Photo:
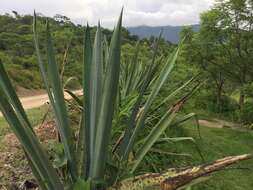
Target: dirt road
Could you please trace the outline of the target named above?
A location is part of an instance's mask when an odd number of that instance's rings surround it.
[[[202,126],[203,126],[211,128],[223,128],[223,125],[217,122],[210,121],[204,120],[199,120],[199,124]]]
[[[213,119],[211,120],[199,120],[199,124],[202,126],[208,127],[211,128],[225,128],[238,129],[242,130],[242,125],[238,123],[235,123],[219,119]]]
[[[49,103],[49,99],[47,94],[40,94],[42,95],[38,95],[26,97],[21,97],[20,99],[23,106],[25,110],[33,108],[39,107],[47,103],[48,101]],[[80,95],[82,95],[83,91],[81,90],[74,90],[76,91],[71,91],[75,94],[79,96]],[[67,99],[71,99],[71,96],[65,92],[64,95],[66,100]],[[0,116],[2,116],[1,112],[0,111]]]

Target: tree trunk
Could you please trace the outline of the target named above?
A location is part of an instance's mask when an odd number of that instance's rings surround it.
[[[219,72],[218,77],[215,77],[216,76],[218,75],[212,75],[215,76],[212,78],[214,78],[217,90],[216,95],[216,110],[219,114],[220,113],[222,109],[221,105],[222,106],[221,104],[222,92],[224,84],[224,80],[222,76],[222,74],[223,73]]]
[[[244,105],[245,100],[245,96],[243,90],[241,90],[240,95],[239,102],[240,110],[242,110]]]
[[[222,105],[221,106],[221,101],[222,93],[223,83],[220,83],[220,84],[217,89],[217,111],[220,113],[222,109],[221,107]]]

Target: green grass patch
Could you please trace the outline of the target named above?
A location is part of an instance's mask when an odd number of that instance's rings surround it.
[[[222,158],[226,156],[238,155],[247,153],[251,153],[253,149],[253,132],[245,132],[237,131],[229,129],[218,129],[203,127],[201,125],[201,140],[198,135],[198,131],[193,122],[188,122],[183,126],[171,131],[171,135],[176,136],[190,136],[195,138],[196,142],[202,153],[205,159],[205,162],[210,162],[217,159]],[[253,188],[253,160],[249,160],[238,164],[217,173],[209,180],[193,187],[192,190],[252,190]],[[203,163],[194,145],[188,142],[181,142],[173,145],[173,149],[178,152],[182,152],[191,154],[193,158],[186,158],[182,157],[177,159],[173,158],[173,164],[180,167],[193,165],[197,165]]]
[[[146,166],[150,167],[158,172],[162,169],[173,167],[185,167],[197,165],[209,162],[223,157],[248,153],[251,153],[253,149],[253,132],[249,131],[243,132],[230,129],[221,129],[209,128],[200,126],[201,138],[199,138],[196,122],[190,121],[183,125],[169,130],[168,135],[171,137],[193,137],[196,141],[196,143],[204,157],[205,161],[203,162],[194,144],[190,142],[167,143],[158,147],[165,151],[180,153],[190,154],[192,157],[161,155],[155,153],[149,154],[149,156],[145,158]],[[253,182],[253,160],[249,160],[235,165],[229,168],[216,173],[207,181],[197,185],[193,186],[191,190],[244,190],[252,190]],[[32,109],[27,111],[28,116],[33,126],[40,124],[47,110],[47,106],[44,106]],[[0,140],[6,133],[10,132],[8,125],[3,117],[0,117]],[[209,118],[207,116],[203,118]]]

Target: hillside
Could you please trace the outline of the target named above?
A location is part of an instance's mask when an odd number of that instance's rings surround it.
[[[15,86],[20,86],[27,89],[39,89],[43,87],[38,67],[36,55],[34,50],[32,26],[33,16],[29,15],[15,15],[5,14],[0,16],[0,60],[5,66],[9,75],[11,78]],[[82,62],[83,40],[84,31],[86,27],[72,23],[66,16],[61,15],[57,15],[51,18],[40,15],[37,16],[38,24],[38,30],[40,34],[40,40],[41,50],[44,57],[44,61],[46,61],[46,53],[47,51],[45,47],[45,27],[46,19],[48,19],[52,33],[55,51],[56,51],[56,60],[61,70],[63,61],[66,62],[65,69],[65,80],[70,77],[75,76],[81,81],[82,77]],[[122,31],[122,48],[125,50],[123,54],[130,54],[134,52],[136,43],[139,37],[130,34],[127,29],[123,28]],[[147,61],[149,60],[152,41],[148,40],[144,40],[141,44],[142,54],[144,54]],[[110,40],[112,33],[110,30],[103,28],[104,39],[108,41]],[[170,43],[163,41],[160,48],[168,53],[168,47],[172,47]],[[95,36],[96,28],[92,26],[91,31],[92,39]],[[67,60],[63,59],[67,48]],[[76,83],[73,83],[73,88],[80,86]]]
[[[163,37],[167,40],[173,43],[178,43],[180,35],[180,33],[184,26],[159,26],[155,27],[147,26],[137,26],[135,27],[129,27],[127,28],[131,34],[139,36],[141,38],[148,38],[152,36],[158,36],[161,30],[163,30]],[[198,25],[191,25],[193,31],[198,31],[200,26]]]
[[[0,30],[0,59],[5,66],[9,75],[11,78],[15,86],[21,86],[30,89],[38,89],[43,87],[38,67],[36,55],[34,49],[32,28],[33,16],[29,15],[19,16],[21,15],[14,16],[7,14],[3,15],[0,15],[0,25],[2,26]],[[55,45],[55,50],[57,54],[56,59],[59,64],[62,63],[65,50],[69,43],[69,49],[66,67],[66,77],[71,76],[76,73],[79,77],[81,57],[75,55],[79,52],[81,52],[82,36],[82,28],[75,25],[63,17],[61,18],[48,18],[53,32],[54,43]],[[38,31],[41,33],[40,38],[41,49],[45,62],[46,60],[46,49],[44,45],[45,39],[45,26],[46,18],[42,16],[38,16]]]

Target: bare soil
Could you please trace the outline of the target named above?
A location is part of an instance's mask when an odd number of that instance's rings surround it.
[[[21,146],[14,134],[11,133],[7,135],[0,141],[1,145],[0,152],[0,190],[19,189],[19,190],[26,189],[36,189],[37,186],[27,162]],[[54,122],[48,122],[40,126],[36,127],[35,132],[39,139],[41,143],[46,144],[50,141],[56,139],[56,132],[54,126]]]
[[[49,99],[47,93],[43,90],[38,90],[40,91],[34,90],[36,91],[30,90],[28,90],[26,95],[31,94],[28,96],[20,96],[20,100],[25,110],[34,108],[39,107],[49,102]],[[71,92],[75,93],[74,94],[79,96],[82,95],[83,91],[84,90],[76,90]],[[71,96],[69,94],[65,93],[64,92],[65,99],[71,99]],[[24,90],[21,94],[25,95]],[[2,115],[0,111],[0,116]],[[19,92],[18,94],[20,95]]]
[[[47,92],[43,89],[28,89],[18,86],[17,88],[16,86],[16,91],[19,97],[25,97],[34,96],[44,94]]]
[[[205,120],[199,120],[199,124],[202,126],[213,128],[223,128],[223,125],[221,123]]]
[[[238,130],[242,130],[242,125],[240,124],[227,121],[218,119],[213,119],[211,120],[199,120],[199,124],[202,126],[208,127],[211,128],[229,128],[237,130],[238,128]]]

